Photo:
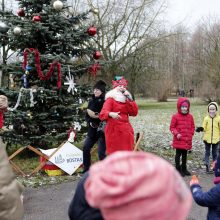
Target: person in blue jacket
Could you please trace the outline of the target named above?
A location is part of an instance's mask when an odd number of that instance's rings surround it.
[[[104,220],[101,213],[99,209],[92,208],[88,203],[86,200],[85,195],[85,193],[84,184],[88,177],[89,173],[88,171],[86,172],[85,172],[83,176],[78,183],[75,194],[70,204],[68,211],[68,215],[70,220]]]
[[[190,182],[190,186],[192,194],[194,199],[197,204],[204,207],[208,207],[208,209],[207,220],[220,220],[220,156],[218,156],[217,161],[215,165],[215,175],[214,182],[215,186],[208,191],[207,192],[203,192],[198,179],[192,179]]]

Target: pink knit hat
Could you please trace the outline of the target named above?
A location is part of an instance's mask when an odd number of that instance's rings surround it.
[[[85,184],[86,198],[91,207],[99,208],[105,220],[125,220],[129,219],[136,220],[185,220],[192,203],[191,193],[180,176],[171,164],[155,155],[149,153],[139,152],[132,152],[120,151],[108,156],[105,160],[95,163],[90,169],[89,176]]]
[[[112,87],[115,88],[118,86],[121,86],[119,85],[126,87],[128,86],[128,81],[124,79],[124,77],[119,78],[121,79],[116,80],[112,80]]]
[[[186,101],[185,101],[181,104],[181,108],[183,106],[189,108],[189,103]]]

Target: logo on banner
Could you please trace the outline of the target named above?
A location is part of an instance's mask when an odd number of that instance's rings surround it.
[[[82,150],[81,150],[71,143],[70,142],[66,142],[49,160],[51,162],[70,175],[71,175],[82,165],[83,161],[83,155]]]

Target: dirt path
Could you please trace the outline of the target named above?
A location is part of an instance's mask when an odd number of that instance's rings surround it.
[[[73,182],[70,182],[52,186],[36,189],[26,188],[24,194],[25,216],[25,220],[68,220],[67,210],[70,202],[74,194],[77,181]],[[187,220],[206,220],[207,208],[200,207],[194,203],[191,211]],[[204,190],[210,189],[213,185],[212,181],[213,175],[202,174],[199,175],[200,182]],[[184,177],[185,181],[188,183],[190,178]]]

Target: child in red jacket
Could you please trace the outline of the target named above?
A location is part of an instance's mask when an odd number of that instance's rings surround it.
[[[0,95],[0,129],[3,127],[4,123],[4,112],[7,111],[8,104],[8,100],[6,96],[2,95]]]
[[[182,97],[178,99],[177,104],[177,108],[178,112],[172,116],[172,118],[170,126],[170,130],[173,135],[173,139],[172,146],[176,149],[175,162],[176,168],[180,173],[183,176],[187,175],[191,175],[191,174],[187,169],[186,162],[187,164],[187,151],[191,149],[192,147],[192,139],[194,134],[195,128],[194,120],[193,116],[189,113],[190,107],[190,103],[188,99],[183,97]],[[180,164],[180,159],[182,156],[182,164]]]

